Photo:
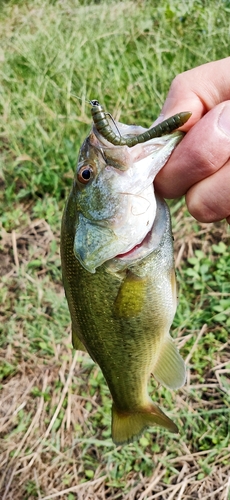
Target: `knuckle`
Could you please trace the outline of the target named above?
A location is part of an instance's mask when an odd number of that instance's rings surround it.
[[[184,73],[179,73],[181,74],[176,75],[172,81],[170,87],[170,93],[174,93],[172,94],[179,92],[181,88],[185,88],[184,87],[185,76]]]
[[[192,216],[198,221],[204,223],[208,223],[220,220],[220,216],[215,209],[216,208],[211,206],[210,202],[203,197],[198,194],[195,194],[192,189],[187,193],[186,198],[186,203],[189,211]]]

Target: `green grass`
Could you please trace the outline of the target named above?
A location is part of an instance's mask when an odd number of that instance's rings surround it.
[[[83,498],[142,499],[155,498],[206,498],[210,491],[215,492],[215,498],[227,499],[227,479],[229,472],[229,370],[230,284],[229,231],[226,223],[198,224],[188,213],[182,199],[170,202],[173,224],[179,288],[179,304],[173,327],[173,333],[190,368],[189,382],[181,391],[171,392],[159,387],[151,380],[150,387],[154,399],[170,413],[179,426],[180,434],[175,437],[163,430],[148,429],[138,441],[125,447],[116,448],[111,441],[110,420],[111,399],[101,372],[86,355],[79,353],[75,358],[71,348],[69,315],[62,287],[59,251],[60,220],[65,200],[69,191],[80,145],[90,129],[91,119],[90,106],[84,101],[95,98],[116,118],[124,122],[149,126],[158,115],[173,77],[180,72],[212,60],[229,56],[229,1],[122,1],[21,1],[0,1],[0,215],[1,229],[0,252],[2,281],[0,287],[0,379],[1,397],[0,420],[1,474],[0,486],[2,499],[27,499],[46,498],[55,493],[61,498],[73,500],[79,491]],[[84,100],[72,97],[73,92]]]

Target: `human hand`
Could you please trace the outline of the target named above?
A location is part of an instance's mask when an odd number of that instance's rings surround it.
[[[161,121],[181,111],[191,111],[192,115],[188,122],[180,129],[188,132],[176,149],[167,163],[157,176],[155,183],[157,192],[166,198],[174,198],[185,195],[189,212],[200,222],[214,222],[226,218],[230,225],[230,57],[225,59],[205,64],[183,73],[177,76],[172,83],[160,116]]]

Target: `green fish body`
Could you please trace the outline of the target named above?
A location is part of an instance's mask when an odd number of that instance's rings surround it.
[[[128,443],[150,425],[160,425],[176,433],[178,428],[149,397],[147,389],[148,380],[151,374],[163,385],[172,389],[180,388],[185,382],[185,365],[169,333],[176,309],[177,302],[170,215],[166,202],[154,193],[153,182],[155,175],[165,163],[176,145],[183,138],[183,133],[177,132],[132,148],[112,146],[93,130],[82,146],[72,189],[63,214],[61,237],[61,251],[63,282],[71,316],[73,344],[76,349],[86,350],[102,370],[112,396],[112,437],[115,444]],[[139,133],[139,127],[129,127],[118,124],[122,133],[124,127],[133,134]]]

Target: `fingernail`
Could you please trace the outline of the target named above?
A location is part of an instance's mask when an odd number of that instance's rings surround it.
[[[218,123],[219,127],[225,134],[229,136],[230,134],[230,104],[226,104],[221,113],[219,117]]]

